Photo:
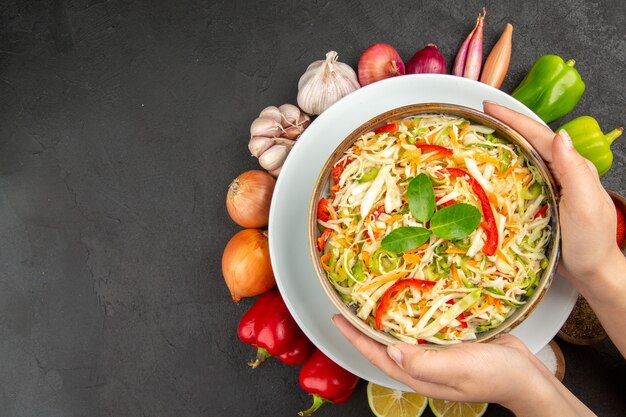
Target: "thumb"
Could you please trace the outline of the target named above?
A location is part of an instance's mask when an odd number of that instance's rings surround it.
[[[572,203],[577,205],[586,206],[589,202],[590,195],[589,193],[598,188],[599,180],[598,174],[594,165],[589,161],[580,155],[574,147],[571,139],[569,135],[565,130],[561,129],[555,136],[552,142],[552,163],[557,179],[560,183],[562,196]]]

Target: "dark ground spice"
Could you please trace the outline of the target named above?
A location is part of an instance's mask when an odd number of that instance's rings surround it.
[[[558,336],[565,341],[576,344],[591,344],[599,342],[604,339],[607,335],[599,320],[585,299],[579,295],[573,310],[566,322],[559,332]]]

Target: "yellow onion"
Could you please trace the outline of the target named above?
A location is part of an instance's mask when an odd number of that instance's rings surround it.
[[[239,232],[229,241],[224,250],[222,261],[222,271],[224,279],[234,301],[238,302],[245,297],[252,297],[265,292],[275,286],[275,280],[270,259],[267,232],[256,229],[247,229]]]
[[[270,203],[276,181],[273,176],[265,172],[258,170],[250,170],[238,176],[230,185],[227,194],[226,202],[227,210],[232,219],[239,225],[245,228],[258,228],[267,226],[269,218]]]

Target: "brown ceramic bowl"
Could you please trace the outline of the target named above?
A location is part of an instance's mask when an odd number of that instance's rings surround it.
[[[377,342],[387,345],[399,344],[399,339],[388,333],[374,329],[367,323],[356,316],[355,308],[347,305],[330,283],[319,261],[316,243],[320,233],[317,226],[316,217],[317,202],[321,198],[329,195],[329,185],[331,169],[344,153],[362,135],[394,120],[427,114],[440,114],[456,116],[494,129],[497,135],[517,145],[521,151],[539,171],[545,181],[548,192],[549,204],[551,215],[552,238],[547,249],[549,263],[543,274],[533,295],[498,327],[479,334],[473,342],[489,342],[501,335],[507,333],[524,321],[538,305],[551,285],[557,266],[560,254],[560,236],[559,215],[557,209],[557,187],[547,167],[534,148],[517,132],[495,119],[477,110],[458,105],[437,103],[411,105],[393,109],[366,121],[340,143],[325,164],[318,178],[310,203],[308,221],[308,235],[310,252],[319,281],[329,299],[346,319],[359,330]],[[440,348],[446,346],[431,344],[426,344],[432,348]]]

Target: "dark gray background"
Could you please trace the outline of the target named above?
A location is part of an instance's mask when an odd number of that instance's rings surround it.
[[[450,64],[484,2],[478,1],[386,2],[366,1],[250,2],[239,1],[20,1],[0,2],[0,416],[292,416],[310,401],[297,385],[298,370],[273,360],[253,372],[245,364],[254,352],[236,338],[236,325],[251,301],[233,304],[221,277],[221,253],[228,239],[239,229],[228,217],[224,205],[226,187],[239,173],[258,166],[247,150],[249,123],[264,106],[295,102],[298,79],[308,64],[334,48],[342,60],[354,66],[362,50],[373,42],[387,42],[395,46],[406,61],[428,42],[435,42]],[[607,131],[625,122],[625,9],[622,0],[595,2],[579,1],[487,1],[485,44],[487,52],[507,21],[515,26],[512,65],[503,91],[511,91],[538,56],[547,52],[575,58],[589,89],[569,119],[582,114],[594,115]],[[609,341],[593,347],[575,347],[559,341],[567,358],[566,385],[601,416],[621,416],[626,408],[624,361]],[[363,382],[347,404],[324,407],[317,416],[369,415]],[[602,179],[605,185],[624,193],[625,138],[613,145],[616,156],[613,170]],[[498,406],[491,406],[487,416],[510,415]]]

